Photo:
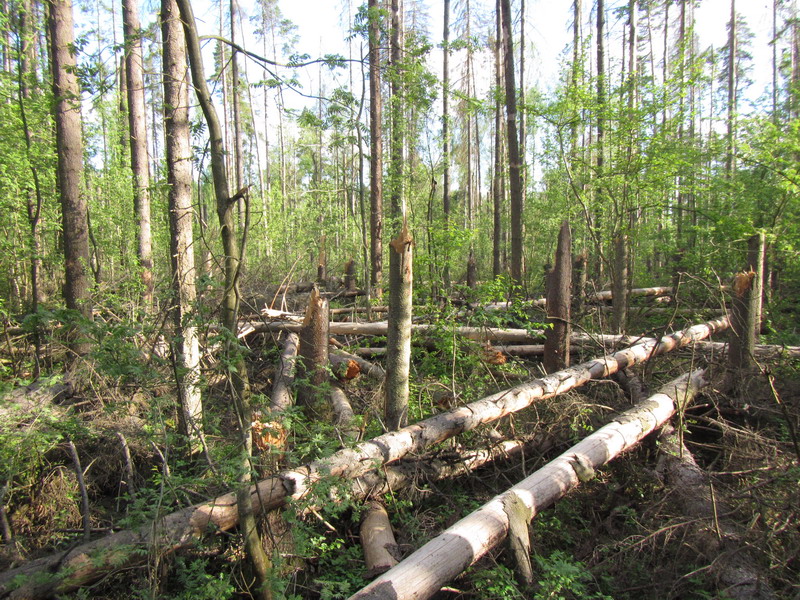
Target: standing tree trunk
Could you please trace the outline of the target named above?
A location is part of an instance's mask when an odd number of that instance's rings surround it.
[[[614,241],[614,259],[612,285],[612,327],[615,333],[624,333],[627,324],[628,314],[629,291],[628,286],[628,236],[624,233],[619,233]]]
[[[180,432],[188,438],[190,454],[202,450],[202,406],[199,382],[200,355],[197,328],[191,320],[196,296],[193,238],[192,179],[192,157],[189,118],[189,96],[184,35],[175,0],[163,0],[161,17],[163,48],[164,115],[168,192],[173,298],[171,309],[174,331],[173,356],[180,407]]]
[[[449,106],[449,36],[450,0],[444,0],[443,49],[442,103],[443,183],[442,189],[443,201],[444,231],[449,241],[450,215],[451,210],[450,201],[450,155]],[[443,250],[444,252],[443,283],[446,291],[450,289],[450,262],[449,243],[445,243]]]
[[[392,31],[391,36],[391,61],[393,69],[391,85],[391,162],[390,173],[391,195],[391,220],[401,226],[398,235],[391,243],[390,262],[390,286],[387,345],[385,404],[385,419],[388,430],[399,429],[407,424],[408,412],[412,301],[412,248],[413,240],[407,228],[405,203],[403,197],[404,155],[404,100],[402,96],[402,59],[401,36],[403,26],[399,0],[391,0]]]
[[[523,282],[523,193],[521,181],[521,162],[517,129],[517,117],[516,96],[510,0],[500,0],[501,12],[502,33],[504,56],[507,141],[508,147],[511,202],[511,276],[514,283],[521,286]]]
[[[241,119],[241,100],[240,79],[237,55],[238,51],[232,46],[231,53],[231,101],[233,108],[234,169],[234,190],[240,190],[244,185],[243,137]],[[231,42],[236,44],[236,21],[238,17],[238,3],[234,0],[230,0],[229,8],[230,12]],[[240,226],[244,227],[246,218],[245,213],[245,198],[240,196],[237,205]]]
[[[370,103],[370,237],[371,285],[373,294],[379,298],[382,294],[382,266],[383,262],[382,245],[383,214],[383,163],[381,75],[380,61],[381,23],[380,4],[378,0],[368,0],[369,20],[369,81]]]
[[[85,319],[91,319],[92,306],[89,295],[90,283],[86,270],[90,264],[87,203],[80,190],[83,167],[83,148],[81,126],[81,98],[76,73],[72,4],[71,0],[53,0],[49,5],[48,28],[50,39],[50,57],[53,76],[54,116],[56,127],[57,161],[57,182],[61,201],[65,264],[65,277],[64,294],[67,308],[79,312]],[[79,340],[77,332],[72,332],[70,346],[77,355],[88,353],[89,343]]]
[[[177,0],[184,28],[192,78],[197,96],[208,126],[211,151],[211,163],[217,211],[225,256],[225,288],[222,305],[222,325],[233,337],[238,325],[240,250],[237,244],[234,225],[233,208],[237,199],[229,197],[222,129],[205,80],[201,50],[190,0]],[[229,340],[225,348],[233,368],[229,371],[241,437],[241,456],[239,484],[236,494],[246,551],[257,577],[258,595],[265,600],[272,599],[270,584],[272,564],[263,547],[257,528],[249,491],[252,467],[250,461],[252,450],[250,391],[246,367],[240,349],[234,346],[235,340]],[[243,230],[246,234],[247,225],[246,221]]]
[[[737,20],[735,4],[735,0],[731,0],[730,9],[729,34],[728,47],[727,102],[726,161],[725,167],[727,178],[732,178],[736,163],[735,157],[736,145],[737,78],[737,65],[738,43]]]
[[[34,133],[27,117],[26,104],[32,97],[32,86],[37,82],[36,71],[36,52],[34,42],[34,24],[35,18],[31,0],[25,0],[20,15],[20,53],[18,60],[20,118],[24,133],[28,162],[33,182],[33,190],[27,190],[27,211],[31,237],[31,262],[30,266],[31,286],[31,313],[37,313],[43,299],[40,277],[42,268],[41,247],[42,249],[41,222],[43,197],[38,168],[32,158],[31,153],[34,142]],[[34,354],[34,361],[33,379],[38,379],[40,372],[41,346],[41,329],[36,325],[33,332]]]
[[[152,245],[150,206],[150,178],[147,147],[146,122],[141,37],[137,0],[123,0],[123,27],[126,47],[125,66],[131,158],[131,167],[133,175],[134,208],[137,221],[137,253],[139,261],[143,288],[142,293],[142,301],[147,311],[153,304]]]
[[[501,41],[502,37],[501,15],[500,0],[496,0],[496,36],[494,48],[495,70],[495,85],[496,91],[494,129],[494,169],[492,185],[493,207],[493,277],[497,278],[502,272],[502,241],[503,237],[502,224],[502,166],[502,116],[500,94],[500,90],[502,86],[502,70],[501,61],[502,45]]]
[[[545,332],[544,368],[547,373],[551,373],[569,367],[570,319],[570,292],[572,276],[571,233],[568,221],[564,221],[561,226],[553,268],[548,275],[547,288],[547,321],[552,327]]]

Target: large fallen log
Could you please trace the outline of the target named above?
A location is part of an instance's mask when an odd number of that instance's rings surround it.
[[[702,379],[702,371],[697,371],[667,385],[657,394],[622,414],[516,485],[495,497],[476,511],[468,515],[352,596],[350,600],[408,599],[421,600],[430,597],[439,591],[444,584],[454,578],[503,540],[509,532],[509,518],[504,508],[506,498],[513,493],[521,500],[534,516],[563,496],[581,481],[589,478],[594,470],[633,446],[672,416],[678,406],[684,405],[705,383]]]
[[[664,336],[658,341],[649,338],[633,346],[494,394],[470,404],[459,407],[337,452],[331,456],[260,481],[250,492],[255,514],[281,506],[289,496],[301,498],[314,482],[328,476],[354,478],[411,453],[417,453],[454,436],[528,407],[535,401],[555,396],[653,357],[688,345],[728,326],[727,319],[719,319]],[[235,494],[226,494],[215,499],[174,512],[138,529],[122,531],[76,547],[67,552],[35,560],[0,574],[0,597],[23,598],[46,597],[74,589],[125,566],[140,564],[146,560],[146,548],[166,553],[190,546],[204,534],[231,529],[239,523]],[[36,577],[47,572],[48,578]]]

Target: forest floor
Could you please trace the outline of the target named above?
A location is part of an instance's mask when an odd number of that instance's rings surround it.
[[[665,475],[660,443],[654,436],[599,470],[598,475],[534,518],[530,527],[535,584],[529,588],[517,581],[512,553],[502,545],[439,593],[438,598],[736,598],[735,590],[725,590],[717,568],[721,554],[746,552],[764,585],[764,597],[800,599],[800,461],[795,434],[800,423],[800,371],[797,359],[772,358],[761,372],[745,377],[738,393],[723,392],[723,358],[684,350],[643,364],[634,371],[650,391],[699,365],[706,366],[712,382],[676,424],[687,449],[710,478],[715,517],[711,521],[686,514],[682,496]],[[69,380],[71,388],[55,399],[43,396],[22,412],[13,412],[10,394],[0,406],[0,474],[3,542],[0,546],[0,571],[35,557],[67,550],[83,540],[87,525],[92,536],[130,527],[229,491],[234,474],[236,427],[225,380],[212,356],[205,358],[204,384],[208,454],[190,460],[182,456],[177,442],[171,364],[154,350],[153,338],[122,321],[107,321],[92,359],[79,362],[67,376],[52,376],[48,386]],[[439,445],[429,458],[455,461],[502,438],[530,441],[522,455],[495,461],[472,474],[443,481],[420,480],[383,498],[397,537],[397,553],[404,557],[453,523],[526,476],[632,404],[619,385],[607,379],[540,402],[522,412]],[[358,531],[364,504],[344,499],[304,512],[293,506],[262,520],[262,534],[277,558],[275,588],[277,598],[345,598],[368,583]],[[121,570],[65,597],[212,599],[247,597],[251,578],[242,558],[240,541],[236,534],[209,537],[193,551],[153,555],[145,567]],[[413,347],[411,422],[445,409],[452,403],[466,403],[541,374],[539,359],[512,358],[502,365],[486,364],[480,344],[458,340],[444,318],[440,330]],[[260,452],[255,467],[260,478],[275,472],[277,463],[290,467],[334,452],[341,444],[332,426],[305,420],[298,412],[290,412],[284,424],[290,432],[287,453]],[[280,350],[273,335],[258,334],[249,338],[248,368],[257,401],[266,406]],[[364,440],[381,433],[382,390],[363,377],[345,385]],[[18,378],[8,377],[7,391],[24,381],[24,352],[9,342],[2,364],[16,367]],[[87,521],[71,444],[79,456],[89,508]],[[709,555],[709,534],[728,541],[714,557]],[[349,348],[380,343],[373,339],[340,339]],[[721,521],[732,523],[735,535],[719,527]],[[631,327],[646,333],[649,324],[641,321]],[[585,360],[599,354],[589,347],[581,355]]]

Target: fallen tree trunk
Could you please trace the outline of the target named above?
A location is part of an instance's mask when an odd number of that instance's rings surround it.
[[[455,333],[465,338],[478,341],[495,340],[509,342],[524,342],[543,337],[544,330],[507,329],[484,327],[455,327]],[[384,321],[367,323],[330,322],[330,335],[360,335],[383,336],[388,335],[388,324]],[[300,331],[301,324],[293,322],[277,321],[275,322],[244,322],[240,324],[240,330],[249,333],[276,331]],[[431,330],[438,331],[439,328],[429,324],[411,324],[412,332],[424,333]]]
[[[789,346],[760,344],[756,344],[753,349],[754,357],[761,359],[796,358],[800,358],[800,346]],[[725,342],[719,342],[703,341],[697,343],[695,347],[698,351],[728,353],[729,344]]]
[[[278,369],[274,379],[271,398],[270,410],[275,413],[285,412],[293,403],[292,385],[294,381],[295,365],[299,341],[299,337],[296,333],[288,332],[286,338],[281,356]]]
[[[562,497],[582,480],[587,479],[592,471],[638,443],[643,438],[670,418],[678,406],[684,405],[704,384],[701,370],[667,385],[657,394],[618,417],[510,489],[496,496],[476,511],[468,515],[351,597],[351,600],[408,599],[420,600],[431,597],[448,581],[454,578],[503,540],[509,532],[509,519],[504,507],[506,497],[515,493],[534,516]],[[576,466],[576,462],[584,465],[583,470]]]
[[[335,356],[339,356],[345,359],[355,361],[358,365],[362,374],[366,377],[380,383],[385,379],[385,372],[383,368],[364,359],[359,353],[355,355],[342,350],[331,350],[331,357]],[[385,348],[382,348],[383,352],[385,355]]]
[[[728,326],[727,319],[719,319],[664,336],[659,342],[649,338],[629,348],[511,388],[464,406],[459,407],[337,452],[333,455],[261,481],[250,490],[255,514],[281,506],[288,496],[301,497],[314,482],[327,476],[354,478],[411,453],[420,452],[441,441],[523,409],[538,400],[558,395],[595,379],[604,378],[620,369],[645,361],[654,356],[686,346]],[[31,561],[20,567],[0,574],[0,597],[25,598],[46,597],[74,589],[127,565],[141,564],[146,558],[145,548],[157,548],[165,554],[189,546],[205,533],[232,529],[239,522],[235,494],[230,493],[206,502],[177,511],[135,530],[122,531],[76,547],[67,552]],[[17,589],[18,582],[27,576],[29,580]],[[45,580],[32,576],[49,573]]]

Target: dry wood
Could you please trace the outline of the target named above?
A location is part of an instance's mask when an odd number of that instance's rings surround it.
[[[727,319],[719,319],[667,335],[659,341],[647,339],[632,347],[514,387],[398,430],[341,450],[329,457],[286,471],[261,481],[251,489],[251,500],[255,514],[282,506],[289,495],[300,498],[314,481],[327,477],[355,478],[414,452],[421,452],[436,443],[523,409],[538,400],[554,396],[584,384],[593,378],[604,378],[619,369],[688,345],[728,326]],[[147,558],[140,549],[155,548],[168,553],[191,545],[204,534],[231,529],[238,524],[236,495],[232,493],[161,517],[156,527],[152,522],[134,530],[126,530],[74,548],[67,553],[42,558],[0,574],[0,597],[8,595],[14,587],[17,578],[47,572],[51,575],[46,581],[31,578],[13,597],[44,597],[74,589],[122,567],[141,563]]]
[[[355,422],[355,415],[346,394],[342,388],[337,385],[331,385],[331,399],[333,408],[334,424],[339,435],[342,440],[351,440],[357,438],[359,430]]]
[[[657,394],[618,417],[510,489],[500,494],[476,511],[468,515],[350,598],[355,600],[391,598],[397,600],[430,598],[447,582],[458,575],[506,537],[509,527],[508,517],[504,509],[505,498],[512,493],[517,494],[534,516],[563,496],[580,482],[573,464],[578,457],[596,469],[631,447],[670,418],[678,406],[683,406],[705,383],[702,379],[702,370],[669,383]]]
[[[361,523],[360,532],[361,543],[363,548],[367,570],[366,577],[371,578],[385,572],[397,564],[397,560],[392,552],[397,546],[387,513],[383,505],[378,502],[371,502]]]
[[[718,515],[732,514],[718,491],[712,494],[713,484],[710,478],[697,464],[689,450],[684,446],[678,433],[671,427],[660,436],[658,449],[663,458],[663,467],[668,481],[686,516],[695,518],[708,525],[698,528],[698,543],[693,544],[708,562],[718,579],[719,593],[734,600],[773,599],[775,595],[756,566],[758,562],[742,536],[742,531],[729,519]]]
[[[457,327],[454,332],[468,339],[479,341],[492,340],[522,343],[532,341],[543,336],[543,330],[506,329],[486,327]],[[334,335],[360,335],[385,336],[388,332],[388,325],[386,321],[366,323],[330,322],[330,333]],[[244,322],[240,324],[240,331],[247,331],[247,333],[275,331],[300,331],[301,324],[281,321],[268,323],[256,322]],[[423,324],[412,324],[412,332],[423,333],[436,329],[435,325]]]
[[[296,333],[288,332],[284,343],[279,365],[273,383],[270,406],[270,410],[274,413],[279,413],[288,409],[293,403],[292,387],[294,380],[295,365],[299,341],[299,337]]]

